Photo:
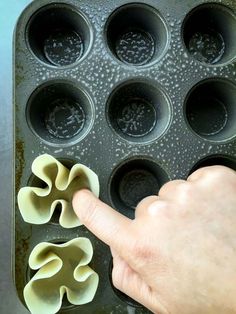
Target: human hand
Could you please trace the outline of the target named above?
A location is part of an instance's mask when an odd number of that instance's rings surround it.
[[[73,200],[73,207],[83,224],[104,242],[110,246],[113,257],[113,268],[112,277],[114,286],[148,308],[154,313],[165,314],[221,314],[236,313],[236,171],[218,165],[197,170],[186,181],[178,180],[169,182],[162,187],[158,196],[151,196],[144,199],[137,207],[134,220],[130,220],[99,200],[88,190],[83,190],[76,193]]]

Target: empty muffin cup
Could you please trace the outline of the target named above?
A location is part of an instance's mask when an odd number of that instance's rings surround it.
[[[232,10],[223,5],[211,3],[212,4],[204,4],[197,7],[188,14],[183,25],[183,39],[189,54],[199,61],[210,65],[221,64],[230,61],[235,57],[236,53],[235,31],[236,27],[236,16]]]
[[[236,171],[236,158],[231,157],[233,156],[219,155],[213,155],[204,158],[196,163],[192,169],[191,168],[190,174],[199,169],[205,167],[213,166],[218,165],[224,166],[232,169]]]
[[[137,3],[125,5],[116,10],[110,17],[107,23],[106,28],[107,43],[113,55],[124,63],[131,65],[140,66],[151,63],[159,59],[166,51],[168,40],[168,33],[166,25],[163,19],[157,11],[148,5]]]
[[[185,105],[185,114],[188,123],[194,132],[205,139],[215,141],[223,141],[232,139],[236,134],[236,104],[235,106],[236,98],[236,86],[229,81],[220,79],[209,79],[199,83],[199,84],[192,89],[187,97]]]
[[[162,90],[144,81],[140,81],[129,81],[117,87],[112,93],[107,104],[107,118],[110,125],[117,134],[126,140],[129,141],[143,144],[148,143],[160,137],[168,127],[171,119],[171,110],[168,98]]]
[[[111,286],[112,289],[117,297],[124,302],[129,306],[130,306],[134,308],[143,308],[143,306],[139,303],[124,293],[114,287],[112,279],[113,264],[113,260],[112,258],[109,264],[109,278]]]
[[[137,158],[135,159],[127,160],[117,167],[113,172],[110,179],[109,187],[109,191],[111,202],[114,208],[115,208],[130,218],[134,218],[134,211],[139,202],[144,198],[151,195],[157,195],[159,190],[163,184],[169,181],[168,175],[163,168],[153,161],[145,158]]]
[[[94,116],[94,108],[90,96],[83,90],[70,83],[63,81],[58,81],[54,82],[49,82],[37,88],[28,101],[26,112],[27,120],[28,124],[35,134],[45,141],[55,145],[59,144],[62,145],[67,145],[78,141],[85,137],[91,128]]]
[[[29,21],[26,31],[27,40],[32,51],[39,59],[47,64],[58,67],[67,66],[83,59],[88,52],[92,41],[92,31],[90,23],[84,15],[71,6],[60,3],[45,6],[35,13]]]

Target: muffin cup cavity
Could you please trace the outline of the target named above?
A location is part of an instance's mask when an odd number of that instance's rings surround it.
[[[124,162],[115,169],[112,174],[110,180],[109,188],[110,198],[113,206],[123,214],[133,219],[135,209],[139,202],[145,197],[153,195],[157,195],[159,190],[163,184],[170,180],[169,179],[168,175],[162,167],[155,162],[151,160],[143,158],[139,158],[130,160]]]
[[[153,141],[160,137],[165,131],[169,125],[171,118],[171,110],[169,100],[163,91],[157,87],[146,82],[137,80],[137,81],[126,82],[114,90],[108,100],[107,107],[107,118],[110,125],[117,134],[126,140],[131,142],[145,144]]]
[[[183,37],[185,45],[190,55],[197,60],[208,65],[217,65],[223,64],[235,58],[236,52],[235,34],[236,22],[236,17],[234,13],[224,5],[210,3],[201,5],[191,11],[186,17],[183,28]]]
[[[167,47],[169,34],[165,23],[163,19],[157,11],[148,5],[134,3],[136,4],[131,4],[125,5],[117,9],[110,17],[106,26],[106,37],[108,46],[114,56],[122,62],[128,65],[139,66],[143,66],[151,63],[161,58],[165,52]]]
[[[92,101],[89,95],[82,89],[68,82],[62,82],[49,82],[42,86],[36,89],[30,97],[27,105],[26,114],[28,124],[34,133],[43,140],[54,145],[58,144],[63,145],[71,144],[84,138],[90,130],[92,126],[94,114],[94,109]]]
[[[44,6],[34,14],[29,21],[26,32],[27,41],[31,50],[37,58],[46,64],[57,67],[64,67],[75,63],[83,59],[89,51],[92,41],[92,28],[87,18],[80,12],[71,6],[60,3],[54,3],[56,4]]]
[[[205,139],[218,142],[232,139],[236,134],[236,108],[235,104],[236,94],[236,86],[231,82],[219,79],[210,79],[197,84],[188,94],[185,105],[185,113],[186,119],[189,125],[194,132]]]

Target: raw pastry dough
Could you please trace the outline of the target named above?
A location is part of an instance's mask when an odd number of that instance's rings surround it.
[[[97,175],[92,170],[81,164],[75,164],[70,171],[57,160],[53,157],[47,154],[43,154],[35,159],[32,165],[32,170],[33,174],[43,181],[46,186],[45,188],[33,187],[25,187],[21,188],[18,194],[18,206],[24,221],[34,224],[43,224],[49,222],[57,205],[61,203],[61,212],[59,220],[60,225],[65,228],[72,228],[82,225],[72,208],[72,199],[75,192],[83,188],[89,188],[97,197],[99,194],[99,183]]]
[[[99,278],[97,274],[88,265],[93,257],[93,249],[90,240],[86,238],[76,238],[64,244],[41,243],[36,246],[31,253],[29,259],[29,267],[37,271],[37,272],[24,288],[24,295],[25,301],[29,309],[32,314],[54,314],[60,310],[62,303],[63,295],[66,294],[69,302],[75,305],[81,305],[92,301],[97,290]]]

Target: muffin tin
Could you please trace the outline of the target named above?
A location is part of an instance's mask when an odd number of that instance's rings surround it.
[[[24,223],[15,200],[20,187],[30,185],[40,186],[40,182],[31,174],[31,164],[36,157],[44,153],[51,154],[70,169],[75,163],[81,163],[92,169],[99,176],[101,191],[100,198],[127,216],[133,218],[135,205],[145,196],[156,193],[165,182],[178,178],[185,178],[193,171],[202,166],[221,164],[236,169],[236,44],[235,40],[236,20],[236,4],[234,0],[204,1],[200,0],[158,1],[153,0],[129,2],[122,0],[112,1],[38,0],[31,3],[21,15],[15,29],[14,48],[15,157],[14,190],[15,207],[14,214],[14,279],[19,298],[24,303],[23,290],[32,275],[27,265],[30,253],[39,242],[63,243],[77,237],[88,237],[94,246],[94,255],[91,266],[100,276],[98,291],[93,302],[79,307],[72,306],[64,299],[62,311],[69,313],[148,313],[149,311],[115,289],[111,282],[112,261],[109,249],[87,230],[84,226],[67,230],[58,225],[58,212],[49,223],[40,226]]]

